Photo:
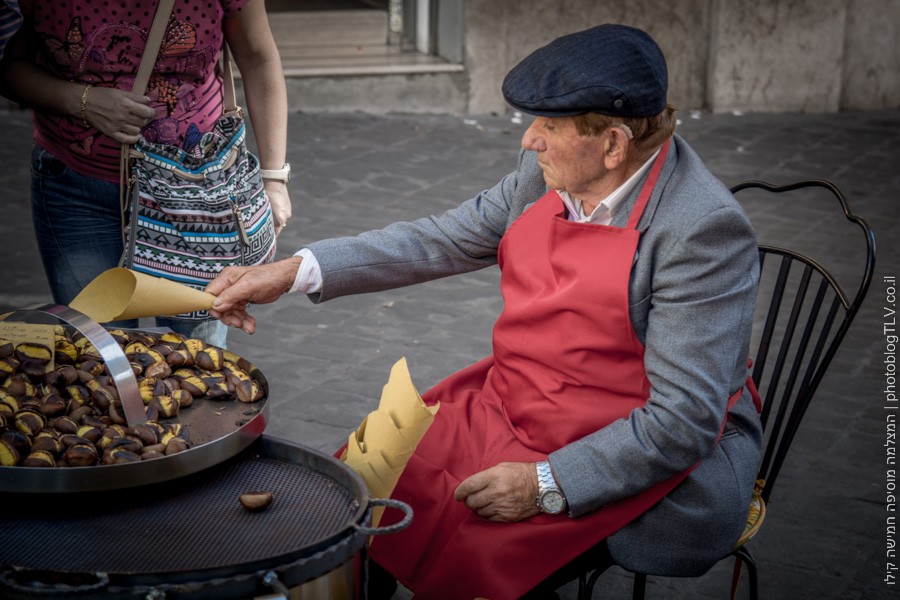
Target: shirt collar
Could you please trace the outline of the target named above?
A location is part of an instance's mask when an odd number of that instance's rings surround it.
[[[609,225],[618,207],[622,202],[633,190],[659,153],[661,148],[655,151],[648,159],[633,175],[598,204],[590,215],[584,215],[581,201],[571,197],[565,190],[556,190],[567,209],[568,220],[589,223],[594,223],[604,225]]]

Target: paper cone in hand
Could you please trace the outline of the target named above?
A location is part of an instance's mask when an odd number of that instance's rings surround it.
[[[124,268],[113,268],[102,273],[86,286],[70,304],[70,307],[101,323],[122,319],[132,319],[144,317],[167,316],[199,310],[209,310],[212,306],[215,296],[166,279],[159,278]]]
[[[361,475],[373,498],[389,498],[410,457],[432,422],[440,405],[426,406],[412,383],[405,357],[393,365],[388,382],[384,387],[378,408],[367,416],[358,429],[351,434],[342,460]],[[377,526],[384,508],[379,506],[373,510],[372,525]]]

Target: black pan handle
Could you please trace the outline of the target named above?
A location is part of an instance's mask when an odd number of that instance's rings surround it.
[[[404,518],[397,523],[389,526],[381,527],[369,527],[361,525],[353,525],[357,530],[366,535],[379,535],[393,533],[405,529],[412,522],[413,516],[413,511],[412,507],[402,501],[388,498],[372,498],[369,502],[369,507],[377,506],[381,506],[398,509],[404,512]]]

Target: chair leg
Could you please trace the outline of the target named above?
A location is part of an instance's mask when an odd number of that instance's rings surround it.
[[[755,560],[749,551],[744,545],[733,552],[739,565],[741,563],[746,564],[747,568],[749,584],[749,594],[751,600],[758,600],[758,575]],[[737,569],[737,563],[735,568]]]
[[[587,591],[587,586],[586,575],[583,573],[578,576],[578,585],[577,600],[590,600],[590,595]]]
[[[730,591],[730,600],[736,600],[736,595],[742,572],[743,561],[741,557],[737,556],[736,552],[732,552],[735,556]]]
[[[585,576],[583,573],[579,578],[578,600],[590,600],[593,594],[593,590],[598,579],[606,569],[598,569],[591,572],[590,576],[585,581]]]
[[[589,600],[592,598],[593,590],[598,579],[603,572],[602,570],[596,570],[590,573],[590,577],[586,578],[585,574],[580,575],[578,579],[578,587],[577,600]],[[645,594],[647,575],[642,573],[634,573],[633,600],[644,600]]]
[[[633,600],[644,600],[646,588],[647,575],[643,573],[635,573],[634,577],[633,596],[632,595]]]

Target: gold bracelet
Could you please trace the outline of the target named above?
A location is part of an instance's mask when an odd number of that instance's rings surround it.
[[[92,127],[87,118],[86,113],[86,109],[88,96],[89,92],[92,87],[92,84],[87,84],[82,92],[80,108],[80,116],[82,124],[86,129]]]

